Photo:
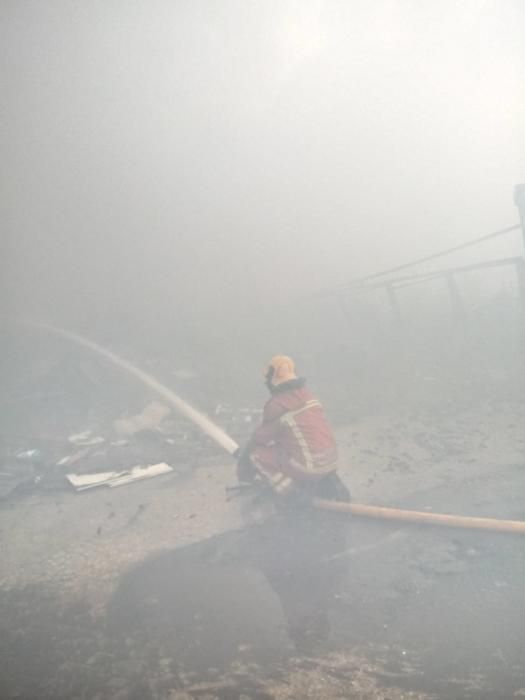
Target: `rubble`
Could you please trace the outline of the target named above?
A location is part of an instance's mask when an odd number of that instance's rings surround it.
[[[33,448],[35,449],[22,450],[18,451],[14,456],[19,460],[33,462],[38,461],[42,458],[42,454],[41,450]]]
[[[90,430],[83,431],[85,432],[72,435],[68,437],[69,442],[77,446],[91,446],[101,444],[105,442],[105,439],[101,436],[94,436]]]
[[[138,387],[132,382],[120,380],[120,375],[94,358],[90,359],[73,351],[66,351],[52,343],[47,354],[40,355],[38,364],[32,363],[16,375],[20,379],[10,387],[10,395],[16,403],[16,412],[11,401],[2,414],[4,434],[0,446],[1,495],[4,499],[39,492],[60,490],[72,485],[67,476],[93,478],[96,483],[107,477],[111,482],[117,477],[133,481],[137,475],[130,477],[131,467],[138,465],[171,464],[178,472],[202,465],[217,455],[216,443],[232,445],[231,434],[243,441],[252,430],[254,422],[260,419],[260,410],[248,406],[220,403],[211,398],[207,410],[216,414],[220,426],[213,426],[214,432],[211,436],[202,432],[202,425],[211,424],[205,414],[197,412],[175,395],[175,411],[168,400],[151,400],[156,394]],[[192,398],[198,390],[194,381],[199,378],[192,369],[166,366],[166,373],[181,381],[192,381]],[[148,379],[147,384],[156,392],[156,382]],[[197,426],[192,422],[194,416],[198,416]],[[185,405],[181,411],[176,408],[180,403]]]
[[[241,441],[252,432],[256,424],[262,420],[262,409],[249,406],[245,407],[232,406],[231,404],[220,402],[215,406],[214,415],[217,421],[225,431],[237,440]]]
[[[101,472],[90,474],[67,474],[66,477],[69,482],[78,492],[102,486],[107,486],[112,488],[128,484],[137,481],[154,477],[173,472],[173,468],[165,463],[154,464],[156,465],[142,466],[136,466],[128,470],[119,471]]]
[[[171,413],[171,409],[165,405],[157,401],[153,401],[139,414],[125,418],[118,419],[114,421],[113,426],[115,433],[122,437],[128,437],[145,430],[153,430],[159,427],[162,421]]]
[[[56,461],[56,466],[61,467],[70,466],[86,456],[91,452],[90,447],[87,447],[71,455],[68,455],[62,458],[57,462]]]

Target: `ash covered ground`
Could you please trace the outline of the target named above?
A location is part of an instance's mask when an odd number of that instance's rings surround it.
[[[227,499],[225,487],[234,483],[234,463],[181,419],[171,413],[158,428],[138,432],[123,443],[114,432],[114,420],[138,414],[154,398],[113,371],[74,352],[67,354],[40,348],[41,365],[29,360],[12,344],[11,366],[19,369],[3,376],[0,616],[1,698],[112,700],[254,700],[318,698],[508,698],[525,696],[524,551],[522,536],[419,527],[306,512],[269,515],[267,504],[248,495]],[[341,452],[341,472],[356,502],[519,520],[525,518],[523,495],[525,476],[525,405],[504,389],[480,400],[461,400],[461,391],[429,390],[423,379],[405,404],[389,401],[382,410],[366,410],[327,385],[322,397],[335,424]],[[207,389],[207,378],[196,378],[182,368],[159,365],[149,370],[201,405],[242,442],[257,416],[253,403]],[[76,493],[65,480],[65,471],[94,472],[165,460],[174,470],[171,474],[123,487]],[[105,441],[86,447],[72,445],[68,436],[86,430]],[[82,453],[71,465],[57,465],[64,456]]]

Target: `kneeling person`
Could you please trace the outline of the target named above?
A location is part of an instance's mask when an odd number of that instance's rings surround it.
[[[337,445],[321,404],[305,386],[306,379],[297,377],[293,360],[286,356],[274,356],[265,372],[265,380],[271,396],[265,406],[261,425],[257,428],[244,449],[237,452],[239,482],[250,482],[258,475],[267,481],[277,495],[287,496],[297,491],[308,496],[338,500],[350,500],[349,492],[337,475]]]

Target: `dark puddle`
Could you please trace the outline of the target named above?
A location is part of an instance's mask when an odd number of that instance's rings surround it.
[[[389,529],[352,522],[347,532],[347,521],[324,514],[299,513],[148,558],[126,573],[109,603],[105,620],[93,620],[87,606],[80,604],[63,611],[58,596],[36,586],[0,595],[0,653],[2,664],[0,699],[163,700],[176,690],[188,692],[186,697],[229,700],[269,700],[263,679],[285,677],[290,662],[316,666],[316,658],[364,647],[381,686],[427,691],[443,698],[511,698],[525,683],[523,667],[525,597],[516,583],[525,570],[523,553],[514,540],[482,540],[484,549],[471,556],[479,538],[466,540],[467,549],[431,533],[373,550],[358,558],[339,556],[342,552],[386,535]],[[357,667],[331,669],[332,675],[350,683]]]
[[[238,661],[261,664],[275,664],[300,649],[312,648],[329,635],[329,610],[336,599],[336,592],[342,581],[346,566],[345,558],[332,560],[330,556],[345,549],[346,538],[340,519],[320,518],[310,513],[294,518],[277,518],[270,523],[239,532],[228,533],[193,546],[153,557],[130,571],[123,579],[108,609],[109,628],[112,635],[143,645],[153,638],[171,653],[176,670],[202,676]]]
[[[334,591],[341,582],[346,560],[326,561],[345,546],[345,535],[339,523],[310,514],[291,518],[277,518],[268,524],[218,536],[198,544],[153,556],[125,573],[108,607],[105,621],[93,620],[87,607],[79,604],[64,611],[58,596],[37,586],[0,595],[0,652],[3,670],[0,682],[0,698],[87,698],[125,700],[148,700],[167,697],[173,689],[188,689],[196,699],[206,693],[212,698],[263,700],[268,697],[258,678],[279,678],[284,662],[299,649],[311,651],[329,635],[329,605],[335,600]]]

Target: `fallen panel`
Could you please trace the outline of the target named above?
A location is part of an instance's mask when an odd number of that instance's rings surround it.
[[[117,472],[115,471],[111,471],[109,472],[103,472],[91,474],[67,474],[66,477],[69,482],[73,485],[76,490],[82,490],[108,484],[113,480],[130,472],[124,471]]]
[[[116,487],[141,480],[155,477],[164,474],[172,472],[173,468],[165,463],[158,463],[158,464],[146,466],[136,466],[129,470],[105,472],[92,474],[67,474],[66,477],[76,491],[81,491],[102,486]]]
[[[145,467],[139,466],[134,467],[132,470],[125,475],[118,477],[109,484],[110,487],[114,487],[119,486],[136,481],[162,475],[173,471],[172,467],[165,463],[159,463],[154,465],[150,465]]]

